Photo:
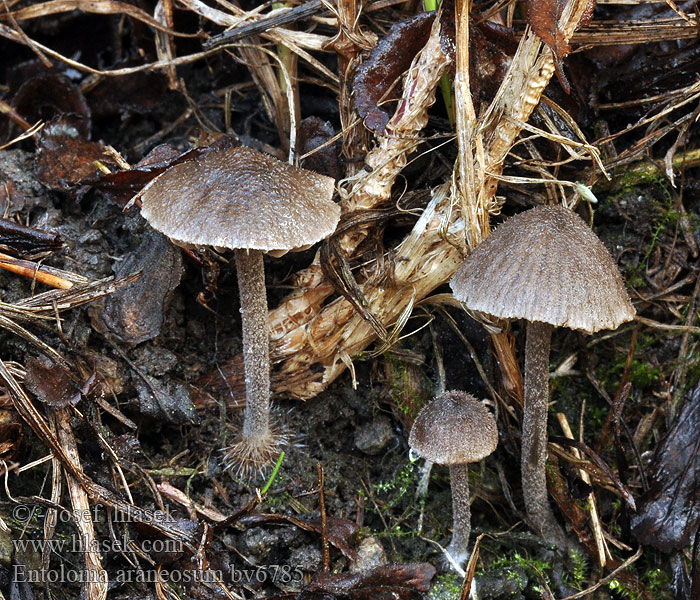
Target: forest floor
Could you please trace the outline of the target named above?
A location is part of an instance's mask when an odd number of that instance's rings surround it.
[[[600,5],[573,43],[578,49],[565,62],[571,93],[563,93],[564,77],[549,82],[546,110],[533,114],[534,127],[589,140],[612,177],[601,177],[582,156],[565,165],[559,140],[522,137],[503,165],[507,176],[589,181],[598,201],[577,207],[616,259],[639,319],[592,336],[564,329],[554,331],[551,355],[550,437],[566,435],[561,424],[568,423],[580,445],[550,442],[549,482],[554,512],[581,549],[565,557],[527,526],[520,482],[520,410],[486,329],[444,297],[451,291],[443,278],[405,319],[400,337],[328,358],[318,369],[324,379],[336,363],[353,368],[324,380],[320,394],[306,386],[318,364],[302,364],[299,385],[287,357],[274,349],[274,424],[288,439],[278,466],[251,480],[224,466],[225,449],[237,437],[242,421],[241,327],[236,276],[231,252],[183,251],[153,230],[127,200],[182,152],[214,142],[222,132],[284,159],[290,143],[286,94],[273,65],[290,60],[279,40],[307,48],[313,61],[298,61],[298,155],[327,144],[304,164],[338,179],[361,173],[364,157],[387,138],[374,120],[382,103],[357,81],[354,89],[366,122],[347,127],[350,104],[342,98],[348,56],[318,44],[335,39],[339,22],[321,4],[281,30],[292,37],[265,37],[274,24],[189,60],[229,22],[195,2],[169,3],[96,1],[90,12],[72,11],[69,3],[11,2],[0,9],[0,206],[0,251],[29,261],[29,277],[0,270],[0,442],[5,491],[0,507],[0,593],[7,598],[237,598],[364,599],[461,598],[465,580],[443,560],[452,525],[448,468],[433,466],[424,496],[420,494],[425,462],[410,453],[407,440],[414,415],[441,389],[463,389],[489,402],[499,421],[499,448],[470,472],[472,543],[477,539],[472,586],[482,599],[579,598],[700,598],[700,559],[693,545],[700,522],[699,483],[700,368],[697,329],[700,222],[696,83],[700,44],[681,27],[697,30],[695,3],[682,4],[683,19],[666,5]],[[450,179],[459,148],[444,99],[439,92],[417,144],[398,171],[392,195],[354,224],[373,223],[348,264],[361,284],[372,281],[371,266],[393,261],[437,187]],[[493,31],[476,27],[471,51],[483,61],[472,93],[481,115],[505,71],[526,23],[520,7]],[[370,3],[351,28],[358,62],[376,39],[417,11],[406,3]],[[504,178],[496,194],[505,201],[492,224],[533,205],[561,201],[564,188]],[[284,303],[299,271],[313,263],[318,248],[265,260],[269,307]],[[397,35],[384,56],[393,84],[419,51]],[[511,322],[513,354],[523,365],[524,326]],[[73,286],[55,291],[30,276],[40,269]],[[625,28],[613,46],[594,41],[616,26]],[[650,32],[647,42],[621,43],[640,30]],[[322,313],[341,292],[311,308]],[[139,164],[157,146],[153,168]],[[472,10],[498,21],[487,4]],[[161,58],[167,68],[139,68]],[[158,21],[161,55],[153,49]]]

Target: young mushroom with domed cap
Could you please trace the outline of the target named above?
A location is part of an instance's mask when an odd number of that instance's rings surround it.
[[[263,258],[263,253],[279,253],[306,248],[333,233],[340,217],[340,208],[332,199],[335,183],[333,179],[286,163],[246,147],[235,147],[211,151],[199,158],[175,165],[149,183],[140,193],[142,214],[153,227],[178,243],[190,246],[209,246],[234,249],[241,305],[246,396],[246,407],[241,437],[227,451],[228,466],[236,465],[251,474],[271,462],[278,451],[278,441],[270,425],[270,379],[268,315]]]
[[[633,319],[635,314],[616,264],[601,241],[578,215],[563,206],[542,206],[521,213],[507,220],[471,252],[450,281],[454,295],[468,310],[481,312],[503,319],[524,319],[528,322],[525,353],[525,383],[521,454],[521,473],[526,512],[532,524],[543,537],[565,550],[572,546],[555,518],[547,497],[545,466],[547,451],[547,407],[549,384],[549,355],[552,328],[563,326],[590,334],[602,329],[615,329],[622,323]]]
[[[449,391],[441,394],[420,411],[413,424],[409,437],[409,444],[413,451],[422,457],[434,463],[449,466],[453,509],[453,535],[447,550],[457,564],[462,565],[468,556],[468,545],[471,528],[470,520],[471,516],[468,477],[468,463],[480,461],[494,451],[498,442],[497,426],[494,418],[484,405],[469,394],[459,391]]]

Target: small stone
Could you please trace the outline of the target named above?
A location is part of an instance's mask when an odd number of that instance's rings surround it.
[[[322,552],[318,547],[312,544],[308,544],[294,549],[290,552],[289,563],[291,567],[310,573],[315,573],[321,570],[322,564]]]
[[[355,446],[361,451],[369,455],[376,455],[391,443],[395,441],[395,437],[390,420],[384,416],[379,416],[372,422],[359,427],[355,435]]]
[[[272,531],[259,527],[253,527],[245,532],[242,537],[245,551],[253,557],[257,561],[261,561],[268,556],[273,547],[279,542],[279,537]]]
[[[367,536],[361,542],[358,548],[356,558],[349,567],[350,572],[356,572],[375,567],[386,565],[387,563],[385,552],[379,540],[375,537],[371,536]]]

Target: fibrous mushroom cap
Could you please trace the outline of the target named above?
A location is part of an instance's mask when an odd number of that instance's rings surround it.
[[[314,243],[333,233],[340,217],[340,207],[332,201],[334,179],[292,165],[246,147],[236,147],[212,151],[199,158],[175,165],[148,184],[140,194],[142,203],[141,212],[153,227],[174,240],[185,244],[268,251],[297,249]]]
[[[615,329],[622,323],[634,318],[635,313],[617,266],[601,241],[578,215],[563,206],[542,206],[521,213],[507,220],[471,252],[452,278],[451,285],[454,295],[466,308],[506,319],[521,319],[543,322],[591,333],[603,329]]]
[[[469,394],[461,391],[448,391],[438,396],[420,411],[413,424],[409,437],[409,444],[416,453],[430,461],[443,465],[462,464],[480,461],[494,451],[498,442],[497,426],[494,418],[484,405]]]

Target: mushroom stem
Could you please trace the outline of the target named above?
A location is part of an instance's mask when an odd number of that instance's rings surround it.
[[[548,396],[549,392],[549,359],[552,324],[533,321],[527,323],[525,358],[524,404],[522,430],[521,461],[522,487],[527,516],[535,528],[545,540],[549,540],[562,549],[568,549],[570,544],[565,533],[556,520],[548,499],[546,480]]]
[[[243,353],[246,389],[246,403],[244,421],[242,432],[242,441],[252,443],[270,436],[269,414],[270,410],[270,379],[268,311],[265,284],[263,253],[257,250],[234,250],[239,288],[243,343]]]
[[[471,528],[470,519],[470,496],[468,478],[468,464],[452,464],[450,468],[450,475],[452,499],[453,521],[453,534],[447,550],[458,565],[463,565],[469,555],[468,546]]]

